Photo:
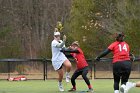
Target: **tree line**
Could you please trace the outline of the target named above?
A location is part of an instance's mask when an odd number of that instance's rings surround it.
[[[83,49],[85,54],[87,58],[95,57],[98,53],[107,47],[114,39],[113,34],[120,31],[126,33],[126,41],[130,44],[131,50],[134,54],[139,55],[140,53],[140,30],[139,32],[140,26],[140,0],[0,0],[0,58],[29,58],[46,57],[51,58],[51,42],[53,38],[53,33],[56,26],[57,21],[61,21],[64,27],[63,31],[67,37],[67,41],[66,45],[69,45],[73,40],[78,40],[82,49]]]

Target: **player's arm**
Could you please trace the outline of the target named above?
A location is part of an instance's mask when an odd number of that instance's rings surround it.
[[[64,48],[62,48],[61,52],[68,53],[81,53],[76,49]]]
[[[111,52],[112,50],[113,52],[114,47],[119,43],[116,44],[115,42],[110,45],[109,46],[106,50],[103,51],[100,55],[95,58],[95,60],[99,61],[100,59],[101,58],[105,56]]]
[[[57,44],[56,47],[58,48],[62,48],[65,44],[65,42],[63,40],[62,42]]]
[[[64,34],[63,39],[63,41],[57,44],[56,47],[58,48],[62,48],[65,44],[66,40],[66,36]]]
[[[129,53],[129,54],[131,61],[135,61],[135,55],[131,53]]]
[[[101,58],[105,56],[111,52],[111,51],[108,47],[107,49],[103,51],[100,55],[95,58],[95,60],[99,61],[100,59]]]
[[[133,56],[135,54],[129,53],[129,56]]]

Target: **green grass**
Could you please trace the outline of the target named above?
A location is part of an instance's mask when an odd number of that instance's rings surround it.
[[[17,82],[15,81],[11,82],[7,81],[0,81],[0,93],[61,93],[58,91],[57,82],[56,80],[50,80],[42,81],[34,80],[32,81],[21,81]],[[112,79],[110,80],[91,80],[92,85],[95,91],[95,93],[114,93],[113,90],[113,81]],[[76,81],[77,83],[77,89],[78,91],[87,90],[87,87],[84,81],[82,80],[78,80]],[[63,83],[63,85],[65,89],[65,92],[62,93],[67,93],[66,91],[71,88],[71,83],[66,84],[64,80]],[[136,88],[132,89],[129,93],[140,93],[140,89]],[[134,81],[136,81],[135,79]]]

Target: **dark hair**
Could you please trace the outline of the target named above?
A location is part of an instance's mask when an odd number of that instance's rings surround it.
[[[116,40],[120,42],[123,42],[124,40],[124,33],[123,32],[120,32],[116,33]]]

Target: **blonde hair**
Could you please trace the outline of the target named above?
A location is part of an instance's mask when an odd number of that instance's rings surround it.
[[[71,44],[74,45],[80,46],[78,41],[75,41]]]

